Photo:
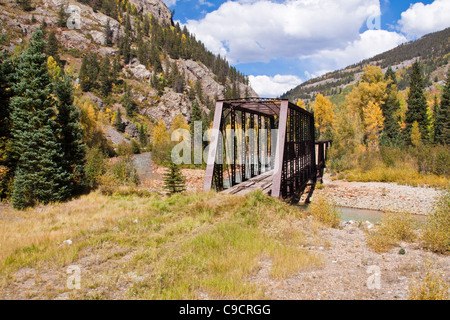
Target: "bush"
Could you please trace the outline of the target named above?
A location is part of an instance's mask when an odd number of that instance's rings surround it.
[[[133,139],[131,141],[131,152],[134,154],[140,154],[141,152],[139,143],[137,142]]]
[[[326,198],[326,196],[322,194],[315,195],[308,208],[308,213],[316,219],[326,225],[334,228],[338,227],[341,220],[341,215],[336,205]]]
[[[374,251],[379,253],[387,251],[394,246],[400,241],[413,241],[416,236],[414,230],[414,222],[411,214],[406,212],[396,213],[398,212],[386,212],[381,220],[380,224],[375,227],[374,230],[368,232],[366,239],[368,246],[372,248]]]
[[[416,281],[411,283],[408,288],[410,300],[448,300],[449,296],[448,292],[449,288],[444,277],[440,274],[435,271],[432,271],[430,264],[427,267],[427,271],[426,275],[424,279],[420,281]]]
[[[425,247],[435,252],[441,253],[445,253],[450,251],[450,192],[448,189],[443,195],[432,213],[428,216],[427,220],[422,237],[423,242]]]
[[[100,148],[92,148],[88,150],[86,155],[85,174],[85,181],[86,185],[90,188],[94,188],[98,186],[101,180],[101,176],[106,172],[106,161],[104,153],[102,152]]]
[[[114,163],[110,169],[112,174],[114,178],[118,184],[133,185],[137,185],[139,182],[138,176],[132,159],[130,156],[126,156],[121,158],[115,163]]]

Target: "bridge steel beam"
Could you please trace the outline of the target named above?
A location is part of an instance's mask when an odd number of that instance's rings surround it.
[[[222,123],[222,117],[224,102],[219,100],[216,104],[216,106],[213,123],[213,129],[211,133],[211,140],[210,142],[206,169],[204,183],[204,190],[207,191],[211,190],[213,183],[213,178],[218,165],[222,166],[222,164],[216,164],[216,160],[218,152],[219,139],[222,139],[221,131]],[[221,187],[216,185],[216,187],[223,188],[223,182]],[[219,150],[222,152],[224,150]]]
[[[272,191],[271,196],[279,198],[281,195],[281,185],[283,172],[285,144],[286,137],[287,121],[289,102],[287,101],[282,101],[280,107],[278,131],[276,146],[274,169],[273,179],[272,186]]]

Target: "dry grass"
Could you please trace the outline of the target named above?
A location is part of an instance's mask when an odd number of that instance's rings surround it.
[[[94,193],[65,204],[42,206],[23,212],[8,210],[0,215],[0,291],[2,297],[39,298],[111,299],[116,298],[173,299],[199,298],[200,293],[216,298],[235,298],[240,299],[267,298],[263,288],[250,280],[258,271],[260,260],[268,257],[272,262],[271,276],[276,279],[283,279],[303,270],[320,267],[323,262],[321,258],[301,248],[305,243],[305,237],[313,232],[306,223],[300,223],[304,217],[300,210],[256,192],[245,197],[228,196],[214,193],[205,193],[177,195],[167,198],[148,193],[123,190],[110,196]],[[78,265],[81,270],[81,290],[69,290],[65,285],[68,276],[65,272],[69,265]],[[72,241],[70,245],[63,242],[68,239]]]
[[[308,213],[312,215],[316,219],[320,222],[328,226],[333,228],[337,228],[341,220],[341,214],[338,209],[336,205],[324,194],[318,194],[314,196],[314,201],[312,201],[308,208]]]
[[[424,230],[422,237],[422,240],[425,247],[435,252],[442,253],[446,253],[450,252],[450,190],[447,190],[442,196],[440,200],[434,209],[432,213],[429,214]]]
[[[356,169],[347,172],[340,178],[344,178],[349,181],[370,182],[394,182],[403,185],[412,185],[410,186],[426,185],[432,187],[444,188],[448,187],[450,182],[448,178],[444,176],[440,176],[433,174],[423,174],[419,173],[414,169],[406,167],[399,168],[381,166],[367,170]]]
[[[443,275],[435,270],[433,270],[431,264],[427,262],[426,271],[426,276],[422,279],[417,279],[412,282],[408,287],[409,297],[410,300],[449,300],[450,297],[449,292],[449,287]]]
[[[368,246],[378,253],[380,253],[388,251],[400,241],[414,241],[416,237],[414,226],[414,221],[411,214],[406,212],[385,212],[381,220],[380,224],[376,226],[373,230],[368,231],[366,238]]]

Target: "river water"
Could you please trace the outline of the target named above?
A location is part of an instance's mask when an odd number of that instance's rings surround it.
[[[383,212],[376,210],[364,209],[344,207],[338,207],[341,214],[341,219],[344,221],[348,221],[352,220],[357,221],[368,221],[372,223],[376,223],[380,221],[383,216]],[[427,216],[421,215],[412,215],[413,219],[419,224],[425,223],[426,217]],[[299,205],[300,210],[307,210],[307,205]]]

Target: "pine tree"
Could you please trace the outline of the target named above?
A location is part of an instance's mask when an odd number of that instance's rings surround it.
[[[48,56],[52,56],[55,61],[59,64],[60,64],[60,58],[58,52],[59,42],[56,37],[55,35],[55,31],[52,30],[49,35],[46,47],[46,52]]]
[[[105,27],[105,45],[108,46],[112,46],[113,42],[113,32],[110,26],[110,21],[108,18]]]
[[[197,102],[195,100],[192,104],[191,111],[190,124],[190,128],[191,134],[194,134],[194,125],[196,121],[202,121],[202,113],[200,108]]]
[[[380,144],[387,146],[397,146],[400,142],[401,134],[399,121],[400,113],[400,102],[398,96],[398,91],[396,77],[395,73],[390,66],[385,75],[385,79],[387,82],[386,92],[386,96],[381,106],[384,119],[383,128],[382,134],[380,140]]]
[[[106,55],[102,60],[100,67],[98,76],[99,80],[100,88],[100,93],[101,93],[103,97],[107,97],[109,94],[111,90],[112,86],[111,71],[111,67],[109,58]]]
[[[139,141],[142,146],[143,147],[145,148],[147,146],[148,140],[145,128],[144,129],[144,125],[140,125],[139,128]]]
[[[99,70],[96,54],[92,53],[83,57],[81,67],[80,66],[79,78],[81,89],[86,92],[91,90],[95,88]]]
[[[13,176],[14,172],[15,162],[9,152],[11,132],[10,109],[10,100],[13,95],[12,84],[12,78],[14,71],[8,52],[6,51],[0,54],[0,200],[6,197],[9,192],[9,183]]]
[[[70,197],[80,192],[81,184],[84,179],[84,167],[86,147],[83,141],[83,131],[80,120],[81,114],[79,108],[74,105],[73,88],[71,80],[68,76],[64,76],[56,81],[54,90],[57,101],[57,108],[58,112],[56,120],[59,130],[58,135],[63,156],[61,166],[67,174],[67,179],[60,184],[67,185]]]
[[[124,94],[122,100],[122,104],[124,107],[126,111],[127,116],[132,116],[137,107],[136,103],[132,100],[132,93],[130,87],[125,84],[127,83],[124,83]]]
[[[65,8],[64,4],[62,4],[59,6],[58,15],[57,26],[60,27],[66,27],[67,25],[67,20],[69,16],[68,15],[65,11]]]
[[[57,126],[55,121],[56,115],[55,101],[52,96],[52,88],[47,68],[47,56],[43,54],[45,47],[41,30],[36,30],[33,34],[26,50],[20,55],[16,71],[14,89],[16,96],[11,99],[11,117],[13,129],[12,134],[12,151],[17,155],[18,159],[14,182],[14,190],[12,196],[12,205],[17,208],[23,208],[33,205],[38,202],[46,203],[54,201],[62,201],[68,197],[68,188],[59,182],[66,181],[67,175],[59,165],[62,161],[61,156],[61,150],[56,131]]]
[[[118,108],[115,121],[114,126],[118,132],[124,132],[124,130],[125,128],[121,118],[121,113],[120,108]]]
[[[447,74],[446,86],[443,89],[443,91],[440,104],[438,110],[435,110],[435,141],[440,144],[450,145],[450,68]]]
[[[411,136],[412,124],[417,121],[423,142],[428,141],[430,134],[430,120],[427,113],[428,106],[424,91],[423,79],[419,62],[415,62],[412,67],[412,71],[410,83],[410,90],[407,102],[408,104],[408,108],[405,115],[405,122],[406,126],[405,131],[405,137],[407,144],[411,144]]]
[[[185,191],[186,187],[185,186],[185,178],[182,174],[179,166],[172,162],[170,162],[168,170],[168,172],[164,174],[164,189],[171,195],[175,193],[179,193]]]

